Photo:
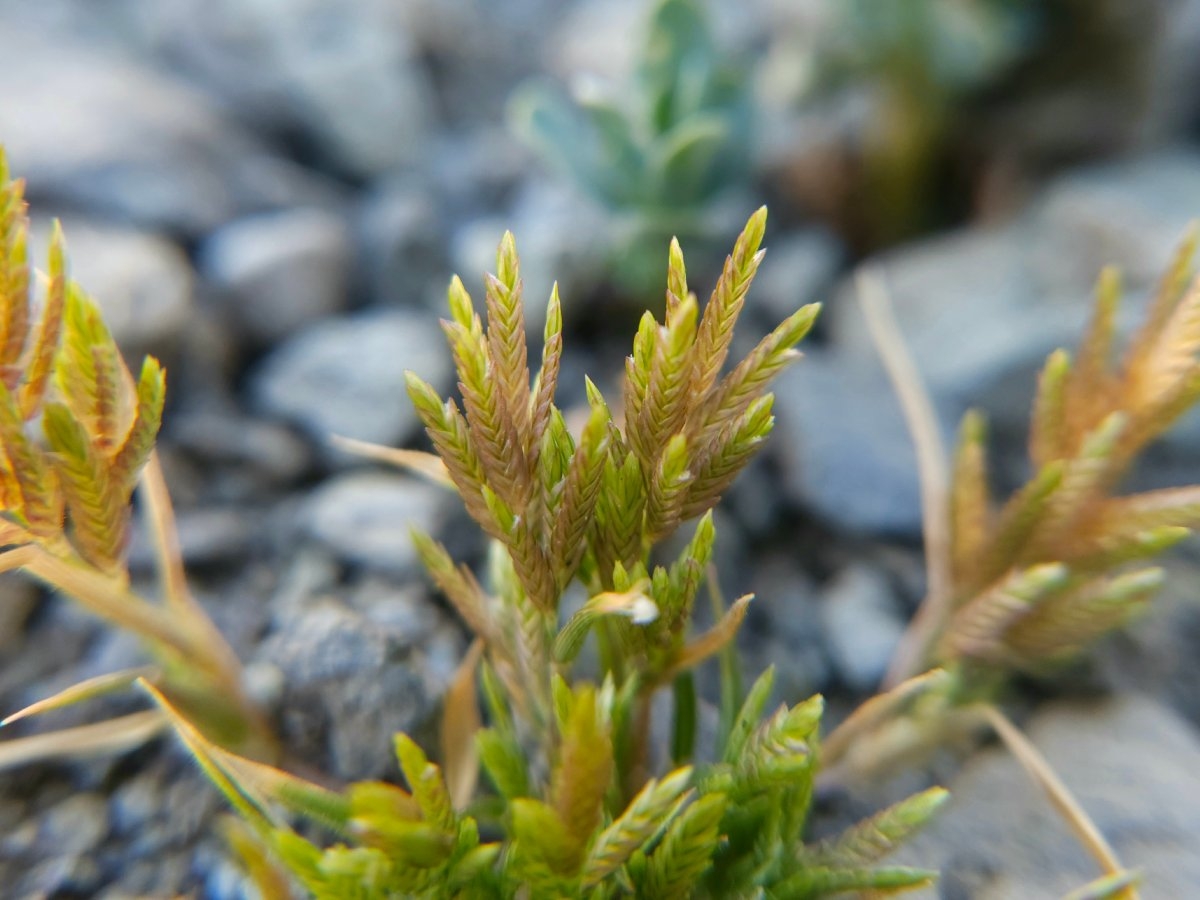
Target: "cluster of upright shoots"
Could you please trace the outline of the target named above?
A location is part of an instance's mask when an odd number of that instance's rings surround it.
[[[689,288],[679,243],[670,244],[664,321],[646,312],[637,331],[616,412],[590,380],[579,416],[555,406],[562,349],[562,316],[556,289],[549,298],[539,371],[531,377],[518,258],[511,235],[502,240],[480,314],[459,279],[451,282],[445,330],[457,369],[461,405],[411,374],[407,386],[436,453],[365,448],[447,485],[492,541],[486,587],[429,535],[413,536],[432,579],[477,638],[446,696],[439,767],[407,736],[396,736],[396,756],[409,788],[369,781],[336,792],[272,767],[277,751],[259,714],[242,696],[235,657],[186,589],[162,474],[153,450],[163,408],[164,372],[151,358],[133,379],[91,300],[66,276],[61,236],[55,231],[42,288],[30,290],[22,184],[10,180],[0,157],[0,539],[0,569],[25,571],[143,638],[157,665],[93,679],[9,717],[46,711],[139,681],[158,708],[112,722],[0,743],[0,767],[43,755],[128,746],[171,724],[249,827],[230,835],[264,897],[289,897],[292,878],[317,898],[820,897],[854,890],[880,895],[928,884],[932,873],[877,862],[931,816],[946,794],[927,790],[824,842],[806,845],[803,833],[817,778],[875,770],[960,720],[987,718],[1036,773],[1100,859],[1106,874],[1081,897],[1131,896],[1133,879],[990,700],[1012,670],[1042,671],[1128,619],[1157,590],[1162,572],[1138,564],[1179,540],[1200,516],[1200,486],[1116,498],[1111,491],[1136,454],[1200,397],[1200,287],[1187,290],[1194,240],[1185,245],[1119,368],[1111,360],[1118,286],[1111,272],[1102,276],[1096,314],[1074,363],[1061,351],[1047,361],[1033,412],[1031,482],[997,509],[989,496],[981,418],[967,416],[951,479],[925,478],[930,592],[881,693],[819,743],[820,697],[763,715],[774,684],[770,669],[744,692],[732,643],[751,597],[724,607],[714,589],[712,627],[694,634],[692,610],[709,571],[714,539],[712,509],[773,428],[771,382],[792,360],[818,309],[802,307],[734,365],[728,359],[735,325],[760,261],[766,210],[751,216],[704,308]],[[130,499],[136,486],[160,564],[161,601],[134,593],[125,561]],[[714,656],[721,665],[715,734],[698,741],[699,706],[691,670]],[[289,813],[326,825],[338,839],[326,848],[292,830]],[[662,559],[662,543],[691,521],[692,532],[673,561]],[[654,728],[652,709],[670,711],[668,727]]]
[[[446,699],[441,768],[405,736],[397,737],[397,755],[411,791],[384,784],[360,784],[339,795],[229,754],[178,722],[194,752],[293,873],[318,897],[723,897],[763,891],[779,897],[818,897],[850,890],[893,891],[928,883],[932,872],[873,864],[941,804],[942,790],[923,793],[828,842],[808,847],[801,840],[816,776],[820,698],[762,716],[773,682],[768,671],[743,698],[735,677],[725,679],[721,718],[711,758],[699,760],[693,666],[729,648],[750,598],[738,599],[703,634],[691,634],[692,609],[705,577],[714,539],[711,509],[772,428],[770,381],[797,356],[794,346],[812,326],[817,307],[799,309],[736,365],[726,366],[735,323],[760,260],[765,211],[757,212],[744,230],[703,313],[688,286],[679,244],[671,246],[664,322],[646,313],[634,339],[618,415],[591,381],[577,436],[554,401],[563,347],[558,293],[550,294],[539,372],[531,378],[518,261],[513,238],[505,235],[486,285],[486,313],[478,313],[461,281],[452,281],[445,330],[458,373],[461,405],[410,374],[409,390],[437,457],[401,450],[393,458],[451,486],[492,543],[487,589],[428,535],[415,538],[426,568],[478,639]],[[272,811],[278,801],[327,823],[354,842],[322,851],[290,830]],[[669,749],[652,746],[651,707],[656,693],[669,685],[675,697]],[[654,551],[684,523],[699,518],[677,559],[658,565]],[[591,639],[599,668],[596,681],[573,677],[576,659]],[[563,603],[573,582],[582,586],[572,611]],[[480,767],[492,785],[481,796],[476,783]]]
[[[143,637],[156,665],[96,678],[9,717],[6,722],[130,685],[137,677],[151,681],[222,741],[261,753],[271,742],[263,724],[241,691],[239,665],[222,637],[188,592],[176,546],[171,507],[154,449],[165,398],[165,374],[156,360],[147,357],[136,380],[131,376],[94,302],[67,276],[62,235],[56,224],[50,242],[46,273],[33,285],[27,255],[29,226],[21,181],[9,178],[6,160],[0,150],[0,505],[0,571],[22,570],[55,589],[74,597],[92,612]],[[36,755],[103,750],[140,742],[163,728],[164,718],[154,711],[60,733],[53,738],[4,744],[0,764],[13,765]],[[125,555],[130,532],[130,499],[138,484],[160,564],[162,587],[160,601],[143,597],[132,591]]]

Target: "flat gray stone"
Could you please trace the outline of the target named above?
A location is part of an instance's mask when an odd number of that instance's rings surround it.
[[[1191,897],[1200,883],[1200,737],[1187,723],[1151,698],[1131,694],[1100,702],[1060,701],[1040,711],[1027,725],[1027,733],[1110,842],[1123,865],[1142,870],[1141,895],[1148,900]],[[977,754],[950,785],[951,801],[931,825],[889,860],[890,864],[938,867],[943,872],[939,887],[910,895],[917,899],[952,898],[964,900],[1025,900],[1058,897],[1101,875],[1097,866],[1007,750],[996,748]]]
[[[322,202],[337,193],[320,179],[271,154],[253,137],[194,88],[128,58],[99,49],[101,42],[4,21],[0,31],[0,57],[6,61],[0,74],[0,127],[14,172],[28,180],[30,196],[145,227],[198,235],[239,214],[299,201]]]
[[[266,213],[237,220],[216,231],[201,248],[199,260],[200,272],[216,289],[225,313],[238,333],[257,343],[277,342],[312,322],[341,311],[347,303],[352,250],[347,225],[339,215],[326,210],[310,208]]]
[[[193,272],[184,251],[178,245],[157,233],[77,216],[64,216],[62,222],[67,248],[70,274],[99,305],[110,330],[136,376],[142,353],[164,354],[176,346],[189,323],[193,309]],[[32,265],[45,270],[51,230],[50,220],[39,216],[31,227],[30,254]]]
[[[773,450],[783,470],[782,488],[792,502],[849,531],[914,536],[920,533],[921,513],[915,454],[895,396],[879,365],[864,361],[859,365],[816,351],[806,351],[806,356],[784,373],[774,386],[777,423]]]
[[[410,575],[417,569],[417,557],[409,532],[414,526],[429,532],[436,531],[453,496],[449,491],[405,475],[371,471],[358,471],[340,475],[321,486],[306,502],[302,517],[310,534],[337,554],[342,560],[394,575]]]
[[[268,356],[252,375],[249,389],[252,400],[261,412],[297,423],[322,445],[334,434],[392,446],[414,436],[420,423],[406,392],[405,371],[412,370],[441,390],[446,388],[451,376],[450,354],[433,315],[404,310],[383,310],[324,320],[298,333]]]

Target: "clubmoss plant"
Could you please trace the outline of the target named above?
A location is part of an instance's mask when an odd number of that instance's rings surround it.
[[[147,356],[136,379],[130,374],[94,302],[68,277],[63,236],[56,224],[51,240],[46,273],[32,278],[27,255],[28,227],[22,182],[10,178],[4,154],[0,149],[0,505],[0,571],[21,570],[55,590],[74,598],[91,612],[141,637],[157,665],[95,678],[9,717],[5,722],[130,686],[137,677],[149,679],[216,738],[255,753],[265,752],[269,742],[257,716],[240,689],[240,668],[229,647],[187,591],[178,557],[171,508],[154,450],[165,398],[165,372],[156,360]],[[37,752],[63,752],[141,741],[163,725],[161,715],[151,712],[36,739]],[[140,485],[149,532],[154,539],[162,574],[162,602],[147,599],[132,590],[126,560],[131,494]],[[0,765],[25,761],[35,745],[14,741],[0,744]]]
[[[633,84],[606,93],[593,83],[569,95],[553,82],[533,82],[517,90],[510,104],[510,118],[516,131],[549,163],[572,179],[578,188],[612,213],[616,236],[610,269],[617,285],[643,303],[659,289],[661,249],[673,235],[696,240],[712,238],[710,209],[722,194],[745,180],[750,157],[751,105],[748,86],[741,67],[722,56],[700,5],[694,0],[659,0],[654,7]]]
[[[231,754],[202,737],[160,694],[190,749],[260,837],[315,897],[644,898],[764,896],[811,899],[857,889],[888,893],[927,884],[932,872],[875,866],[878,859],[928,818],[946,796],[938,788],[916,796],[823,844],[802,841],[819,756],[820,697],[763,715],[774,677],[768,670],[743,697],[733,677],[723,680],[720,723],[711,759],[699,758],[693,667],[729,647],[751,598],[739,598],[703,634],[692,634],[692,609],[713,550],[712,507],[772,430],[770,381],[798,355],[793,348],[815,321],[816,305],[797,310],[736,365],[726,366],[735,324],[760,261],[765,209],[747,223],[703,312],[688,285],[679,243],[671,243],[664,321],[645,314],[633,343],[619,414],[589,381],[587,415],[577,435],[554,402],[562,347],[559,297],[550,295],[539,372],[530,378],[518,257],[511,234],[502,240],[481,315],[459,279],[451,282],[445,330],[458,371],[461,405],[412,375],[408,389],[438,456],[436,463],[406,453],[401,460],[454,486],[468,512],[492,540],[488,590],[433,539],[418,533],[415,540],[431,576],[478,638],[446,700],[442,767],[401,734],[395,750],[409,789],[369,782],[336,793]],[[669,686],[675,694],[669,748],[652,744],[654,695]],[[339,841],[325,850],[291,830],[280,812],[298,812],[329,827]],[[665,538],[689,521],[697,521],[681,554],[662,564],[655,552]],[[576,676],[576,658],[589,638],[598,647],[598,680]],[[564,594],[576,582],[586,599],[572,613],[564,607]],[[478,767],[488,774],[491,791],[476,791]]]
[[[1029,453],[1033,477],[1001,505],[990,497],[983,416],[972,411],[964,418],[949,475],[932,457],[933,429],[918,424],[913,428],[925,456],[926,538],[930,589],[893,661],[883,692],[863,705],[825,741],[825,779],[849,783],[887,771],[945,743],[950,734],[987,725],[997,732],[1045,789],[1107,873],[1091,896],[1134,897],[1129,878],[1110,847],[1034,749],[993,705],[1016,674],[1051,675],[1105,635],[1122,626],[1148,606],[1164,581],[1163,569],[1148,564],[1200,526],[1200,486],[1194,485],[1129,494],[1115,492],[1140,453],[1200,400],[1200,281],[1192,272],[1199,235],[1194,227],[1164,276],[1143,323],[1120,355],[1115,345],[1120,283],[1116,270],[1104,270],[1098,282],[1093,316],[1073,359],[1064,349],[1051,354],[1042,370],[1031,416]],[[907,384],[913,423],[922,419],[919,385]],[[892,348],[892,372],[908,368]]]

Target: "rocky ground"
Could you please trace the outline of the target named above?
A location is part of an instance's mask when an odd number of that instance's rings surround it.
[[[331,449],[330,432],[392,445],[419,445],[419,428],[402,386],[408,368],[448,392],[452,376],[436,322],[451,272],[475,288],[505,227],[516,232],[529,297],[542,298],[559,279],[569,335],[563,385],[582,396],[582,372],[613,384],[633,326],[595,332],[606,216],[540,165],[506,130],[502,108],[511,88],[529,75],[624,68],[641,3],[340,0],[14,0],[0,5],[0,138],[28,188],[40,247],[54,215],[63,218],[75,276],[97,297],[128,355],[158,354],[169,368],[170,402],[161,447],[179,513],[182,547],[199,596],[245,662],[251,684],[294,754],[340,779],[393,776],[390,734],[425,730],[467,641],[420,571],[407,532],[412,521],[443,535],[456,555],[470,558],[481,546],[449,495]],[[750,342],[803,302],[827,301],[820,332],[777,387],[778,428],[767,453],[743,478],[718,515],[721,574],[728,590],[758,594],[742,638],[748,671],[776,662],[781,694],[793,699],[822,690],[841,711],[874,688],[923,587],[915,456],[854,301],[850,271],[864,256],[853,240],[803,214],[786,175],[821,165],[822,141],[847,112],[780,107],[779,67],[764,67],[762,154],[743,212],[773,196],[768,254],[739,339]],[[1133,316],[1200,204],[1200,96],[1188,81],[1200,41],[1200,3],[1162,0],[1166,37],[1155,45],[1147,116],[1095,159],[1037,169],[993,213],[869,256],[895,292],[896,311],[949,434],[968,405],[988,410],[998,470],[1010,485],[1023,476],[1022,435],[1036,370],[1049,349],[1074,342],[1100,265],[1123,267]],[[1194,542],[1172,562],[1173,585],[1153,616],[1101,648],[1093,665],[1037,710],[1029,730],[1129,863],[1147,868],[1146,897],[1184,897],[1200,876],[1200,555]],[[7,897],[243,896],[214,825],[223,805],[178,749],[165,739],[119,758],[40,765],[0,775],[0,894]],[[951,769],[952,810],[904,857],[946,868],[936,897],[979,899],[1052,896],[1084,881],[1090,869],[1047,806],[1002,753],[989,751]],[[5,579],[0,614],[0,709],[11,710],[84,678],[138,663],[138,644],[21,581]],[[1200,417],[1180,425],[1135,477],[1151,484],[1200,483]],[[744,17],[721,13],[722,34],[778,63],[777,31],[789,22],[789,4],[760,0]],[[44,724],[59,728],[132,707],[132,697],[54,715]],[[134,571],[150,577],[148,549],[134,539]]]

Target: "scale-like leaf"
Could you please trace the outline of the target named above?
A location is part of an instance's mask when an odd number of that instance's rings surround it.
[[[657,848],[648,857],[646,871],[643,881],[646,896],[667,900],[686,900],[711,866],[721,838],[720,826],[727,804],[727,799],[722,793],[703,795],[683,810],[670,825]]]
[[[790,363],[800,356],[793,348],[811,329],[820,310],[820,304],[809,304],[790,316],[758,344],[755,349],[713,388],[704,404],[702,418],[703,434],[710,437],[719,432],[725,423],[741,414],[758,397],[761,390]]]
[[[932,788],[906,799],[851,827],[837,837],[818,846],[804,855],[806,863],[810,860],[816,865],[851,868],[867,866],[888,855],[930,820],[949,798],[948,792],[941,788]]]
[[[149,459],[160,429],[166,393],[165,373],[157,360],[152,357],[145,357],[136,388],[136,410],[132,424],[124,440],[120,445],[112,462],[113,479],[127,491],[131,491],[143,467]]]
[[[1062,564],[1050,563],[1015,572],[992,588],[976,596],[956,613],[946,628],[941,647],[942,655],[950,657],[963,656],[987,660],[1003,653],[1005,633],[1032,610],[1069,586],[1071,575],[1070,570]]]
[[[19,394],[19,403],[23,417],[27,420],[33,418],[40,409],[54,366],[54,359],[59,350],[66,300],[67,286],[64,239],[60,225],[56,219],[53,228],[48,256],[48,280],[45,287],[42,313],[36,328],[32,347]]]
[[[850,891],[869,892],[874,896],[888,895],[929,886],[937,879],[937,873],[933,871],[902,867],[871,869],[853,869],[820,867],[803,870],[772,886],[771,896],[784,900],[811,900],[843,894]]]
[[[8,464],[7,470],[15,482],[6,491],[6,498],[11,504],[19,491],[19,506],[10,506],[4,511],[18,518],[20,524],[38,537],[52,538],[62,533],[64,504],[55,475],[50,466],[26,434],[24,421],[11,393],[0,382],[0,439]]]
[[[604,797],[609,788],[613,767],[611,736],[606,723],[601,722],[594,690],[584,685],[575,692],[570,714],[565,723],[559,760],[552,777],[550,796],[568,837],[575,845],[577,855],[585,847],[600,821]]]
[[[119,566],[127,537],[128,501],[113,482],[112,473],[99,447],[92,444],[87,433],[70,408],[61,403],[51,403],[46,406],[43,417],[43,427],[69,508],[73,527],[73,541],[85,558],[100,570],[115,571]]]
[[[501,733],[495,729],[485,729],[476,734],[476,742],[481,763],[497,791],[505,798],[511,800],[516,798],[530,796],[529,778],[526,763],[521,749],[512,738]]]
[[[750,218],[736,241],[732,254],[726,258],[722,273],[707,304],[697,333],[695,354],[697,367],[692,389],[698,397],[703,397],[715,385],[726,360],[737,322],[750,286],[764,255],[761,246],[765,231],[767,212],[765,207],[761,207]]]
[[[456,827],[457,819],[452,801],[439,767],[429,761],[424,753],[412,739],[403,733],[397,733],[393,739],[396,755],[413,796],[419,805],[425,821],[447,832],[452,832]]]
[[[985,424],[981,414],[971,411],[963,418],[955,461],[950,501],[950,516],[952,571],[960,583],[977,562],[985,547],[990,533],[990,493],[987,481],[987,467],[985,447]]]
[[[1071,372],[1071,360],[1067,351],[1060,349],[1049,355],[1039,377],[1038,388],[1033,407],[1030,432],[1030,455],[1035,465],[1040,468],[1069,455],[1066,409],[1066,391]]]
[[[668,826],[690,794],[688,787],[692,774],[691,767],[684,767],[669,774],[660,781],[651,778],[618,818],[597,836],[583,869],[583,882],[585,887],[595,886],[618,869],[658,831]]]
[[[522,289],[515,240],[511,232],[505,232],[497,252],[497,275],[486,278],[487,334],[490,359],[494,362],[493,376],[497,381],[501,400],[518,436],[529,436],[531,394]]]

